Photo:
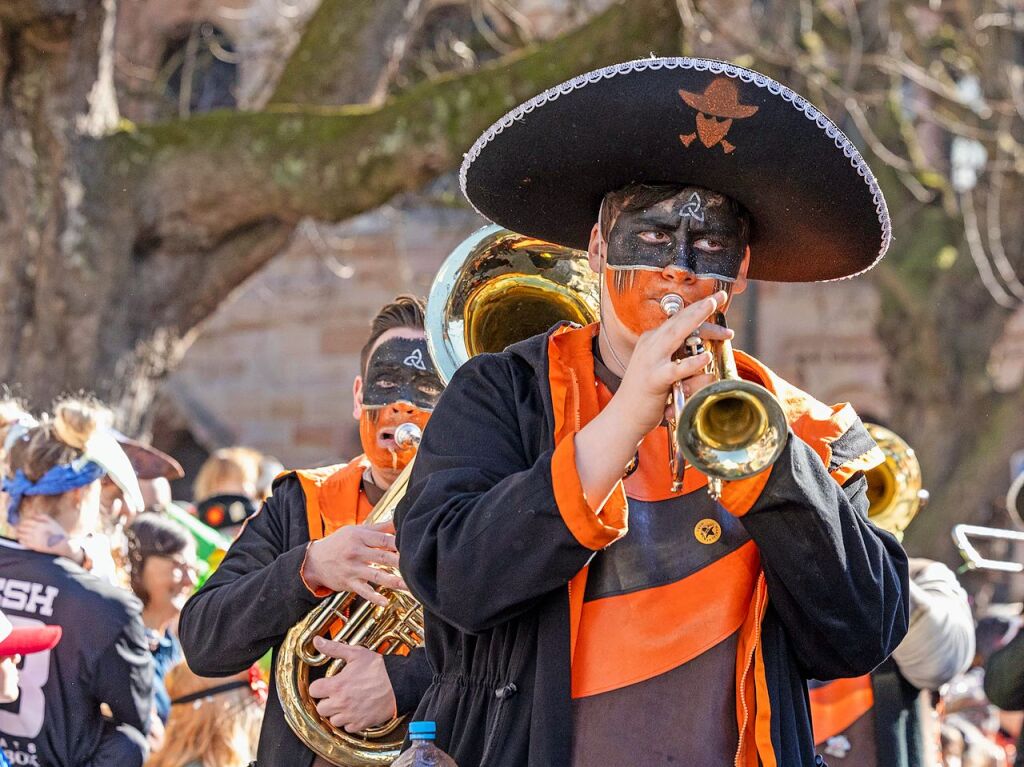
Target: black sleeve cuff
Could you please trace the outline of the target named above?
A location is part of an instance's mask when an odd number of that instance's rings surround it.
[[[433,672],[427,659],[425,648],[415,648],[408,656],[390,655],[384,656],[385,665],[395,695],[398,715],[408,714],[415,710],[432,681]]]

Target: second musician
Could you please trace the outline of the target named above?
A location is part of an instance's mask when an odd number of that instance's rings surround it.
[[[790,91],[762,75],[718,62],[649,58],[581,76],[515,110],[481,137],[463,164],[464,191],[478,210],[509,229],[570,247],[589,248],[590,266],[604,278],[601,322],[587,327],[559,326],[499,353],[476,356],[456,373],[438,404],[397,517],[403,576],[426,610],[426,648],[437,673],[416,714],[437,723],[440,744],[461,765],[520,767],[693,764],[785,767],[815,764],[805,679],[865,674],[890,654],[907,630],[907,560],[896,539],[867,523],[864,472],[882,457],[850,405],[827,406],[782,380],[751,356],[737,354],[739,373],[775,393],[790,424],[781,455],[770,469],[747,479],[726,481],[718,503],[708,496],[705,475],[688,468],[682,492],[673,493],[663,420],[672,383],[682,380],[687,397],[709,384],[708,355],[674,359],[692,330],[708,341],[731,338],[731,331],[704,322],[752,277],[804,282],[849,276],[871,267],[888,245],[888,217],[870,171],[834,125]],[[682,296],[684,307],[667,320],[660,301],[670,292]]]
[[[411,422],[423,428],[443,387],[433,366],[424,340],[422,300],[403,295],[378,312],[362,354],[362,372],[354,384],[355,411],[364,454],[343,465],[288,473],[276,480],[271,498],[247,522],[218,569],[186,605],[180,618],[180,637],[190,668],[200,675],[220,676],[241,672],[270,649],[277,651],[289,630],[309,613],[319,599],[337,591],[352,591],[376,603],[383,601],[373,586],[404,587],[397,577],[370,566],[376,564],[397,567],[398,558],[390,525],[366,526],[360,525],[411,458],[414,451],[400,449],[394,440],[396,426]],[[336,676],[312,681],[308,692],[319,700],[318,711],[336,726],[355,733],[415,708],[431,677],[422,648],[407,656],[382,656],[370,650],[316,638],[318,650],[348,662]],[[258,750],[258,765],[314,765],[314,754],[287,727],[273,675]]]

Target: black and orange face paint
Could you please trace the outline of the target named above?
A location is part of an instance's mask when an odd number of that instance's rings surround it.
[[[413,423],[423,429],[443,389],[443,385],[430,356],[424,338],[393,337],[379,344],[368,360],[364,380],[360,426],[360,437],[364,453],[374,466],[387,470],[402,470],[415,456],[415,447],[399,448],[394,439],[395,429],[403,423]]]
[[[723,195],[697,187],[688,187],[674,195],[644,208],[620,211],[615,217],[608,235],[604,279],[616,314],[626,328],[638,335],[659,326],[666,318],[659,302],[666,293],[675,289],[664,271],[673,266],[706,283],[706,290],[687,291],[710,295],[721,282],[731,283],[737,279],[747,249],[748,225],[738,206]],[[683,295],[687,303],[697,298]]]
[[[379,344],[369,358],[364,376],[363,393],[363,406],[378,407],[395,402],[406,401],[424,410],[432,410],[444,387],[431,359],[425,338],[392,337]]]
[[[390,470],[402,470],[412,461],[416,451],[414,447],[399,448],[394,439],[395,428],[404,423],[415,423],[422,431],[429,419],[431,411],[418,408],[406,402],[401,402],[381,407],[363,408],[359,423],[360,438],[364,453],[371,464],[381,469]]]
[[[659,271],[673,265],[698,277],[733,282],[737,279],[747,245],[747,225],[736,204],[723,195],[697,187],[687,187],[677,194],[645,208],[621,211],[616,215],[607,242],[607,265],[612,271],[631,270]]]

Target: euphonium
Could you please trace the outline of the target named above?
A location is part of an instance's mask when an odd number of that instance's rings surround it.
[[[875,424],[866,422],[864,426],[883,454],[884,462],[864,473],[867,480],[868,516],[872,523],[902,539],[905,530],[928,499],[928,492],[923,489],[920,466],[913,449],[900,437],[890,430]]]
[[[788,425],[784,411],[776,398],[763,386],[741,379],[738,373],[730,340],[709,342],[713,351],[712,370],[719,380],[698,391],[687,400],[680,382],[674,384],[671,396],[673,415],[669,428],[669,446],[674,493],[682,490],[685,461],[708,477],[708,493],[716,500],[720,495],[722,481],[747,478],[765,470],[776,461],[784,448]],[[671,317],[683,308],[682,298],[671,292],[661,300],[662,309]],[[696,332],[687,341],[684,357],[703,352],[703,343]],[[712,318],[713,322],[724,327],[727,302]]]
[[[431,356],[443,380],[447,381],[467,358],[482,352],[498,352],[513,343],[545,331],[562,319],[584,324],[598,320],[597,278],[588,268],[585,253],[519,235],[492,225],[479,230],[458,246],[446,260],[432,286],[426,308],[426,333]],[[379,588],[390,604],[380,608],[351,593],[339,593],[327,598],[289,632],[278,655],[277,686],[288,725],[310,749],[336,766],[361,767],[390,764],[397,756],[405,734],[399,718],[358,735],[347,734],[319,715],[308,691],[310,666],[328,665],[327,674],[337,673],[344,664],[327,658],[313,648],[312,637],[330,632],[335,640],[361,645],[388,654],[423,645],[422,608],[409,593]],[[411,462],[374,508],[366,524],[389,521],[405,492],[412,467]],[[396,428],[396,442],[419,435],[402,436],[411,423]]]
[[[586,253],[521,235],[491,224],[479,230],[460,244],[445,261],[433,283],[427,303],[425,320],[428,344],[434,362],[442,379],[447,382],[462,363],[470,357],[483,352],[500,352],[509,345],[546,331],[561,320],[585,325],[599,320],[598,278],[589,268]]]
[[[278,690],[286,720],[293,731],[312,751],[333,764],[348,767],[367,767],[390,764],[397,756],[404,739],[403,719],[398,718],[355,735],[336,727],[317,712],[315,702],[308,694],[310,668],[327,665],[327,676],[338,673],[344,667],[344,661],[332,659],[315,649],[312,641],[315,636],[329,636],[337,641],[360,646],[385,654],[403,653],[423,645],[423,618],[421,605],[407,592],[378,587],[377,591],[389,601],[386,607],[378,606],[351,592],[336,593],[324,600],[288,632],[279,653],[276,675]],[[368,525],[391,521],[395,508],[405,493],[412,467],[410,463],[377,503],[364,524]],[[420,427],[406,422],[395,429],[395,440],[399,447],[419,445]],[[386,571],[398,573],[391,568],[382,568]]]

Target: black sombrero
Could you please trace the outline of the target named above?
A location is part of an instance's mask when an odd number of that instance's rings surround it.
[[[752,215],[750,278],[786,282],[834,280],[854,276],[872,267],[885,254],[891,239],[890,219],[879,184],[854,145],[830,119],[797,93],[762,74],[724,62],[689,58],[649,58],[612,66],[574,78],[517,107],[488,129],[466,154],[460,175],[463,192],[479,213],[508,229],[569,247],[585,249],[603,196],[632,182],[696,184],[730,196],[740,202]]]

